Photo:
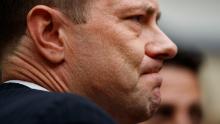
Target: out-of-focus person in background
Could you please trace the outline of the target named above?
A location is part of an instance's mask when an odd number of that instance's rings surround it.
[[[162,102],[160,107],[158,111],[153,117],[153,118],[148,121],[141,123],[142,124],[201,124],[203,114],[202,113],[199,80],[199,70],[201,66],[203,60],[203,56],[202,53],[196,50],[180,49],[177,55],[174,59],[170,60],[167,61],[164,67],[161,72],[162,75],[164,80],[161,88],[162,98]]]

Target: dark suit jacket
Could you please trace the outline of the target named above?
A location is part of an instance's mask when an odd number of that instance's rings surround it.
[[[83,98],[79,96],[71,94],[63,93],[55,93],[47,92],[36,90],[34,90],[22,85],[9,83],[10,84],[1,84],[0,87],[0,124],[114,124],[114,122],[100,109],[94,104]]]

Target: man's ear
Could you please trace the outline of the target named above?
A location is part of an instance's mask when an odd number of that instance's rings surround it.
[[[31,9],[32,10],[28,13],[27,20],[27,27],[31,37],[36,46],[36,47],[40,54],[41,55],[49,62],[52,63],[57,64],[63,61],[64,59],[64,40],[61,36],[61,33],[63,24],[61,20],[61,12],[59,11],[43,5],[38,5]]]

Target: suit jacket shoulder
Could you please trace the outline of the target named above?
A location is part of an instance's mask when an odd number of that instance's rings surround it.
[[[3,124],[61,124],[114,124],[114,122],[109,118],[105,112],[104,112],[94,104],[84,98],[76,95],[64,93],[53,93],[36,90],[31,89],[25,86],[18,84],[2,84],[0,87],[0,123]]]

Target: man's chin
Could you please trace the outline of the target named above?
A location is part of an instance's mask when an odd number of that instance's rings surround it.
[[[139,118],[139,122],[142,122],[150,119],[157,111],[159,107],[160,103],[152,101],[151,99],[150,102],[147,107],[147,110],[144,112],[146,112],[144,116],[142,116]]]
[[[159,100],[155,101],[151,99],[150,101],[150,105],[148,107],[148,111],[149,113],[148,114],[149,118],[148,119],[152,117],[157,111],[159,108],[160,104],[160,100],[158,101]]]

